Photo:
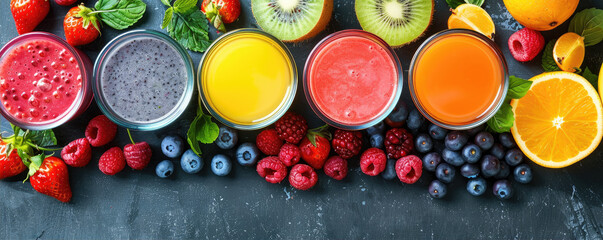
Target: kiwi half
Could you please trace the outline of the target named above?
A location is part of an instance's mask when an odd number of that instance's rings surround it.
[[[433,14],[434,4],[433,0],[356,0],[355,5],[356,14],[360,24],[364,30],[372,33],[382,38],[392,47],[398,47],[413,41],[423,34],[430,24]]]
[[[333,8],[333,0],[252,0],[251,3],[253,14],[259,26],[265,31],[273,35],[277,38],[285,42],[298,42],[312,37],[324,29],[330,20]]]

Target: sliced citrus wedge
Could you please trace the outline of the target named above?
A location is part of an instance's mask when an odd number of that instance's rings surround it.
[[[603,63],[602,65],[599,73],[598,86],[599,93],[600,99],[601,97],[603,101]]]
[[[585,54],[585,48],[584,37],[572,32],[569,32],[562,35],[556,42],[554,46],[553,52],[553,56],[555,61],[559,67],[564,71],[570,72],[574,72],[581,67]]]
[[[448,20],[448,28],[451,29],[457,28],[474,30],[481,33],[489,38],[493,39],[495,32],[495,27],[492,19],[486,11],[480,7],[472,4],[461,4],[455,9],[451,10],[452,14]]]
[[[560,168],[568,166],[584,158],[594,151],[600,143],[603,136],[603,113],[601,101],[596,91],[589,82],[579,75],[562,71],[541,74],[530,79],[533,83],[531,88],[523,98],[510,101],[515,117],[515,121],[511,131],[518,145],[527,157],[541,166],[552,168]]]

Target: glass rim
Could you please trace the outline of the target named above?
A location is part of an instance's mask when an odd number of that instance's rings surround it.
[[[91,85],[97,105],[103,114],[113,122],[122,127],[134,130],[147,131],[156,130],[169,125],[181,116],[188,106],[193,95],[195,74],[192,59],[186,50],[177,42],[170,37],[163,33],[158,31],[147,29],[138,29],[125,32],[115,37],[104,46],[97,57],[94,64],[92,81],[95,81]],[[169,112],[165,115],[151,122],[136,123],[125,119],[121,117],[112,110],[108,106],[103,93],[100,88],[102,72],[105,65],[107,56],[115,51],[117,46],[118,48],[124,41],[140,37],[150,37],[161,40],[176,50],[182,59],[186,70],[188,79],[184,90],[183,95],[177,105]]]
[[[84,103],[85,99],[86,89],[90,87],[88,80],[90,77],[83,59],[80,56],[80,51],[79,51],[68,43],[63,39],[54,34],[46,32],[35,31],[17,36],[4,45],[0,51],[0,61],[4,58],[8,51],[13,49],[16,44],[29,39],[49,39],[67,49],[74,57],[80,69],[79,70],[82,77],[82,86],[76,97],[68,109],[56,118],[50,121],[35,123],[30,123],[20,120],[8,112],[5,108],[4,104],[0,104],[0,114],[11,123],[22,128],[32,130],[48,130],[62,125],[73,118]]]
[[[312,110],[321,120],[330,125],[337,128],[347,130],[360,130],[368,128],[377,124],[382,121],[393,111],[401,97],[404,85],[403,69],[399,58],[391,46],[375,34],[363,30],[355,29],[346,29],[330,34],[317,43],[311,51],[306,61],[303,74],[303,86],[306,99]],[[314,61],[317,55],[322,49],[326,45],[335,40],[350,36],[362,37],[372,41],[382,46],[387,52],[395,66],[397,78],[397,87],[390,104],[381,114],[372,120],[356,125],[350,125],[336,121],[323,114],[319,107],[314,102],[308,83],[308,72]]]
[[[417,49],[412,59],[409,70],[409,90],[414,104],[424,117],[434,124],[447,129],[454,130],[465,130],[473,128],[483,124],[493,117],[503,104],[508,90],[509,78],[508,67],[503,53],[493,40],[476,31],[465,29],[447,29],[434,34],[425,40]],[[492,50],[499,60],[502,74],[502,91],[500,91],[497,97],[488,109],[474,121],[459,125],[455,125],[442,122],[431,116],[428,113],[422,106],[415,91],[414,80],[414,72],[418,61],[430,44],[450,34],[461,34],[474,37],[483,42]]]
[[[288,110],[294,101],[297,90],[298,80],[298,73],[295,61],[291,53],[284,43],[270,34],[261,30],[253,28],[241,28],[236,30],[230,31],[217,38],[207,49],[201,59],[197,72],[197,86],[199,94],[199,104],[204,106],[214,118],[226,126],[241,130],[257,130],[268,126],[272,124],[282,117]],[[203,70],[209,56],[217,46],[219,46],[227,39],[240,34],[246,34],[244,33],[258,34],[266,37],[278,45],[288,59],[291,71],[291,88],[290,92],[286,98],[281,104],[279,108],[274,111],[271,116],[259,122],[252,124],[241,124],[232,122],[221,116],[210,104],[209,97],[205,94],[203,84]]]

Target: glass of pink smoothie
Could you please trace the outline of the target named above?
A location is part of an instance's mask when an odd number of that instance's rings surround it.
[[[10,122],[23,128],[34,130],[42,130],[49,129],[59,126],[82,113],[87,109],[91,102],[93,95],[88,82],[91,71],[92,65],[88,57],[82,52],[74,48],[57,36],[49,33],[33,32],[16,37],[5,45],[0,51],[0,112]]]
[[[325,122],[335,127],[350,130],[358,130],[370,127],[385,119],[395,106],[401,95],[403,84],[402,68],[397,56],[387,43],[375,35],[361,30],[344,30],[329,35],[316,45],[307,59],[304,72],[304,91],[309,104],[315,113]]]

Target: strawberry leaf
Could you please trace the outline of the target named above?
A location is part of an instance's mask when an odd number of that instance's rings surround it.
[[[143,16],[146,10],[146,5],[143,1],[139,0],[99,0],[95,5],[96,11],[100,17],[103,22],[114,29],[121,30],[125,29],[134,24]]]

